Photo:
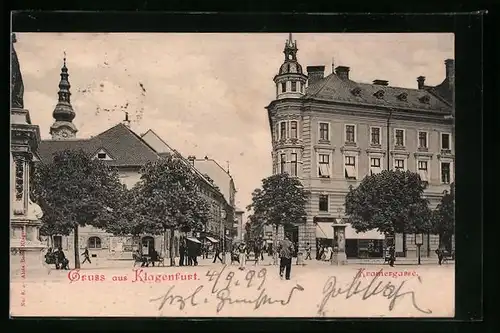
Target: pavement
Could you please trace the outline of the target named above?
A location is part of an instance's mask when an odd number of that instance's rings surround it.
[[[118,261],[113,263],[114,267],[85,265],[78,271],[45,270],[38,274],[30,273],[29,267],[25,278],[12,280],[10,285],[11,297],[10,307],[12,316],[123,316],[127,317],[144,316],[199,317],[216,316],[243,317],[446,317],[454,315],[454,265],[398,265],[394,266],[353,264],[338,266],[323,262],[312,261],[304,265],[292,265],[290,281],[280,279],[277,266],[248,264],[243,271],[236,266],[226,266],[203,258],[198,266],[133,268],[132,261]]]

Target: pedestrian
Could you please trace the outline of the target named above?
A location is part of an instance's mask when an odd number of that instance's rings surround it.
[[[180,238],[179,251],[179,257],[180,255],[179,262],[179,266],[184,266],[185,264],[186,243],[186,241],[184,237],[182,237]]]
[[[244,270],[245,269],[246,259],[246,250],[247,252],[246,246],[244,242],[242,242],[238,245],[239,261],[240,266],[239,268],[240,270]]]
[[[88,249],[86,246],[85,249],[83,253],[80,255],[84,256],[84,260],[82,261],[82,265],[83,264],[88,261],[90,265],[91,263],[91,262]]]
[[[284,240],[281,241],[278,246],[278,252],[280,259],[280,268],[279,270],[280,278],[283,279],[283,273],[285,273],[286,280],[290,280],[293,249],[294,245],[290,240],[288,235],[286,235]]]
[[[216,263],[216,260],[219,259],[222,264],[223,262],[223,261],[221,257],[220,256],[220,244],[218,245],[214,245],[215,251],[213,262],[214,263]]]
[[[444,250],[440,248],[436,249],[435,253],[437,254],[438,258],[438,264],[441,265],[442,265],[443,257],[444,259]]]
[[[261,255],[261,244],[260,242],[256,242],[254,245],[254,250],[255,264],[253,265],[258,265]]]
[[[59,269],[69,270],[69,261],[65,256],[64,251],[63,253],[62,247],[59,247],[57,254],[58,260],[59,265],[60,263],[60,267]]]
[[[317,256],[317,260],[320,261],[321,261],[324,254],[325,249],[323,245],[320,245],[319,252],[318,250]]]
[[[389,248],[389,265],[392,267],[394,267],[395,257],[395,246],[393,245],[392,244]]]
[[[305,260],[312,260],[311,255],[311,247],[309,243],[306,243],[306,255]]]

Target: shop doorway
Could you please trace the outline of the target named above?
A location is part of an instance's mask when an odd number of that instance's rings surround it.
[[[147,256],[151,256],[154,249],[155,249],[154,238],[150,236],[146,236],[141,239],[142,254]]]

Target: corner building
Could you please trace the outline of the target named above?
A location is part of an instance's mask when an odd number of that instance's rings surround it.
[[[267,106],[272,140],[273,173],[286,172],[299,179],[311,194],[307,207],[307,217],[305,221],[299,221],[287,230],[299,245],[299,251],[303,251],[307,242],[315,250],[322,244],[329,246],[333,240],[333,224],[335,220],[345,218],[345,198],[350,186],[356,187],[365,176],[389,169],[409,170],[418,173],[422,179],[428,183],[425,193],[432,209],[438,204],[445,191],[449,191],[454,177],[454,130],[453,121],[454,69],[453,60],[446,60],[446,79],[436,87],[425,86],[425,76],[417,78],[416,89],[393,87],[385,80],[374,80],[372,84],[353,82],[349,76],[350,68],[345,66],[332,67],[332,73],[325,77],[325,66],[308,66],[306,76],[297,58],[297,43],[290,34],[284,49],[285,59],[274,79],[276,90],[276,99]],[[385,236],[374,230],[364,233],[358,233],[349,225],[346,229],[346,252],[348,258],[382,257]],[[397,234],[395,239],[397,256],[416,257],[416,248],[413,235]],[[425,235],[421,251],[421,257],[432,257],[439,243],[438,235]]]

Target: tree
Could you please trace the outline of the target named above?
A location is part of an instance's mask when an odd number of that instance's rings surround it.
[[[248,243],[253,243],[260,238],[261,238],[264,230],[264,224],[262,219],[258,219],[255,215],[250,215],[249,220],[245,225],[245,241]]]
[[[259,223],[263,225],[273,225],[275,229],[274,242],[276,249],[278,229],[280,225],[285,226],[293,223],[302,222],[306,215],[305,206],[307,202],[307,193],[298,179],[291,177],[285,173],[280,173],[266,178],[262,180],[262,187],[254,190],[252,194],[252,202],[247,208],[248,211],[253,211],[249,218],[252,223]],[[278,258],[275,255],[275,264]]]
[[[53,160],[49,163],[42,163],[37,166],[34,174],[33,189],[34,200],[38,202],[44,212],[41,231],[45,235],[61,234],[66,236],[73,232],[74,240],[75,268],[80,268],[78,236],[78,230],[79,226],[91,225],[98,228],[104,228],[115,219],[116,213],[120,211],[120,198],[123,188],[119,181],[117,172],[111,169],[98,159],[93,159],[81,150],[66,150],[54,154]]]
[[[455,225],[455,197],[454,184],[452,184],[450,193],[445,193],[440,202],[432,213],[432,232],[439,235],[439,248],[445,248],[449,251],[451,251],[451,238],[454,233]]]
[[[151,224],[149,220],[139,213],[139,210],[141,190],[140,186],[134,186],[132,189],[126,189],[125,186],[120,198],[121,202],[120,206],[121,208],[119,213],[118,213],[114,223],[111,223],[106,226],[106,231],[116,236],[126,236],[130,235],[134,236],[138,236],[145,233],[154,233],[155,231],[154,225]]]
[[[381,173],[365,177],[357,188],[350,188],[345,200],[346,213],[351,224],[357,232],[365,232],[376,228],[379,232],[393,235],[397,233],[423,232],[431,230],[431,211],[428,206],[428,201],[422,196],[426,185],[421,180],[418,174],[407,171],[403,172],[383,170]]]
[[[210,208],[208,202],[202,197],[198,187],[198,179],[184,160],[170,154],[166,154],[163,158],[156,161],[147,163],[141,170],[141,178],[137,186],[137,194],[134,208],[141,218],[137,221],[143,225],[134,226],[139,229],[148,230],[154,234],[163,234],[166,239],[166,232],[170,230],[170,242],[169,249],[171,266],[175,266],[173,250],[174,231],[180,229],[201,230],[208,221]]]

